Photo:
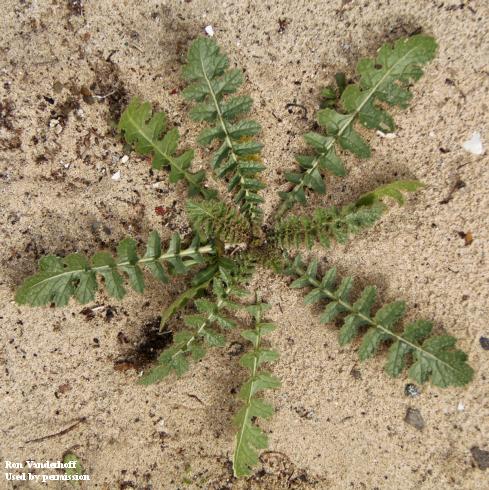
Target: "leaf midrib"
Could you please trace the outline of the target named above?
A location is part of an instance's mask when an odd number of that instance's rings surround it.
[[[206,71],[203,61],[203,57],[199,55],[199,60],[204,78],[207,85],[216,110],[220,125],[225,135],[225,139],[226,143],[230,149],[231,156],[235,164],[238,165],[238,157],[235,151],[234,146],[232,141],[226,124],[223,118],[222,112],[214,90],[211,83]],[[237,171],[240,176],[240,183],[242,187],[245,181],[243,176],[240,172],[237,166]],[[251,206],[250,210],[251,216],[250,215],[251,220],[254,220],[255,214],[253,210],[255,206]],[[249,194],[249,189],[243,188],[246,198]]]
[[[127,116],[130,121],[139,133],[143,137],[146,142],[150,144],[153,149],[153,151],[157,153],[165,159],[169,161],[171,165],[177,168],[180,173],[184,175],[186,180],[195,188],[199,190],[203,197],[206,197],[206,193],[202,189],[199,183],[193,178],[193,174],[184,169],[177,163],[175,158],[168,154],[162,151],[146,133],[140,125],[137,122],[134,118],[132,118],[130,113],[128,113]]]
[[[40,281],[33,285],[32,288],[39,286],[54,279],[60,278],[64,276],[78,274],[86,272],[100,272],[108,271],[114,268],[118,268],[126,266],[137,265],[153,262],[158,262],[174,258],[185,257],[197,253],[201,254],[210,253],[214,251],[212,244],[197,248],[190,248],[177,253],[168,253],[160,255],[160,257],[144,257],[140,259],[135,263],[129,261],[117,262],[113,265],[107,265],[92,267],[86,269],[64,270],[58,274],[52,275],[47,278]]]
[[[373,319],[354,309],[352,305],[340,299],[330,290],[321,286],[321,283],[315,279],[309,276],[307,276],[309,283],[318,288],[326,294],[326,296],[335,301],[346,309],[348,312],[353,313],[361,318],[369,325],[381,330],[385,334],[394,339],[407,345],[413,349],[420,352],[425,356],[433,359],[456,373],[460,373],[461,372],[432,353],[398,335],[388,329],[380,324],[375,322]],[[307,273],[300,268],[296,268],[296,272],[300,277]],[[443,376],[439,370],[441,377],[443,378]]]
[[[251,375],[251,381],[248,396],[245,402],[245,410],[243,418],[243,423],[238,434],[237,439],[236,447],[233,459],[233,470],[234,468],[234,463],[238,460],[237,456],[240,451],[241,446],[243,441],[244,434],[249,418],[249,412],[251,408],[251,402],[253,395],[253,386],[255,382],[257,373],[258,365],[258,359],[255,354]],[[257,335],[254,344],[254,352],[256,352],[259,348],[261,340],[261,329],[257,328]]]
[[[416,46],[410,50],[387,70],[387,71],[380,79],[367,93],[368,95],[355,111],[350,116],[345,122],[336,135],[333,136],[331,142],[326,146],[324,151],[322,152],[313,160],[312,165],[305,173],[300,183],[295,185],[293,189],[288,192],[293,193],[304,187],[305,175],[311,174],[315,170],[316,170],[319,164],[319,159],[323,156],[327,155],[331,149],[347,128],[351,125],[363,108],[372,98],[379,87],[392,72],[397,65],[413,52],[420,47]],[[284,208],[283,211],[277,213],[278,217],[282,215],[288,210]]]

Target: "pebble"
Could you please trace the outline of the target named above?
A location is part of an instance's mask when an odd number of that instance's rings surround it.
[[[404,420],[405,422],[414,427],[418,430],[422,430],[425,426],[425,422],[419,410],[414,408],[408,407]]]
[[[406,396],[415,397],[419,396],[421,392],[419,388],[415,385],[411,383],[407,384],[406,383],[404,391]]]
[[[120,160],[121,163],[124,164],[128,162],[129,158],[129,156],[128,155],[124,155]]]
[[[213,37],[214,35],[214,30],[212,26],[213,25],[207,25],[204,30],[209,37]]]
[[[465,406],[463,402],[459,402],[457,406],[457,410],[461,412],[465,410]]]
[[[118,171],[113,174],[112,173],[111,179],[115,181],[119,181],[121,178],[121,173],[122,172]]]
[[[477,465],[481,470],[485,470],[489,468],[489,451],[483,450],[476,446],[475,446],[470,449],[472,456],[477,464]]]
[[[479,340],[481,347],[485,350],[489,350],[489,338],[487,337],[481,336]]]

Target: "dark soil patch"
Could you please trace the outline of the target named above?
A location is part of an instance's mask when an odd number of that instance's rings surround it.
[[[161,317],[156,317],[142,327],[142,335],[140,340],[136,347],[128,352],[122,357],[115,361],[114,368],[119,371],[125,371],[130,369],[141,370],[156,360],[160,352],[172,342],[174,334],[170,331],[159,332]],[[119,340],[125,338],[124,332],[119,332],[118,337]]]

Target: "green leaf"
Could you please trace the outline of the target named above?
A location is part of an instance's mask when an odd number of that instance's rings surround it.
[[[130,283],[134,290],[141,293],[144,291],[144,281],[143,274],[140,268],[137,264],[139,260],[137,253],[137,248],[135,240],[128,238],[121,241],[117,249],[118,258],[119,268],[128,274]]]
[[[332,149],[318,157],[318,166],[323,170],[327,170],[336,176],[340,176],[341,177],[346,175],[346,170],[343,163],[336,154],[335,150]]]
[[[320,299],[327,302],[320,321],[329,323],[345,312],[339,335],[340,344],[343,345],[353,340],[359,333],[361,327],[368,326],[359,348],[359,357],[363,361],[377,354],[381,343],[390,342],[385,369],[388,374],[394,377],[399,375],[407,366],[409,358],[413,358],[413,363],[409,369],[409,376],[420,384],[430,379],[435,386],[445,387],[450,385],[463,386],[473,378],[473,369],[467,364],[467,354],[454,348],[456,340],[452,336],[431,334],[432,326],[430,322],[421,320],[408,324],[402,333],[396,333],[395,326],[405,314],[405,302],[398,301],[382,306],[373,317],[371,311],[376,299],[376,291],[374,287],[369,286],[364,289],[359,299],[352,304],[347,296],[353,284],[350,278],[344,279],[335,291],[335,269],[330,269],[321,279],[317,278],[317,263],[313,261],[313,266],[306,267],[298,255],[293,262],[289,262],[285,270],[286,274],[298,277],[296,281],[297,287],[309,287],[313,288],[306,298],[306,302],[310,303]]]
[[[171,372],[171,366],[168,364],[161,364],[163,365],[158,365],[152,368],[141,377],[138,383],[144,385],[149,385],[154,384],[162,380],[168,376]]]
[[[163,267],[159,261],[162,252],[161,249],[161,241],[159,236],[156,231],[152,231],[148,238],[147,247],[144,259],[146,259],[145,265],[156,278],[162,282],[167,283],[169,280],[167,276]]]
[[[182,320],[189,330],[180,331],[174,335],[174,343],[164,350],[159,357],[158,364],[145,374],[141,380],[141,384],[152,384],[160,381],[172,373],[180,376],[189,370],[189,360],[197,361],[203,358],[207,347],[221,347],[226,344],[224,335],[210,327],[217,325],[226,329],[235,327],[235,322],[225,316],[225,312],[237,308],[236,304],[231,300],[233,296],[241,296],[241,291],[235,287],[235,281],[242,279],[239,275],[229,275],[220,268],[216,268],[212,276],[208,277],[206,281],[201,283],[196,286],[185,291],[174,300],[162,313],[160,331],[165,326],[171,316],[186,305],[189,301],[193,300],[199,314],[185,315]],[[208,286],[213,281],[212,289],[213,297],[196,299]]]
[[[166,326],[169,320],[174,316],[176,312],[183,308],[189,301],[193,299],[202,291],[207,288],[212,280],[213,275],[212,277],[196,286],[185,290],[185,291],[178,295],[176,299],[168,306],[164,309],[161,315],[160,327],[160,331],[162,331],[164,326]]]
[[[200,37],[191,44],[188,54],[188,62],[183,69],[183,74],[186,80],[190,81],[203,80],[207,78],[212,79],[223,74],[228,65],[228,61],[226,56],[221,54],[218,46],[212,39]]]
[[[217,238],[224,242],[228,242],[235,243],[243,241],[249,236],[250,230],[249,222],[233,207],[228,206],[224,201],[188,201],[186,211],[193,228],[198,235],[204,240],[208,240]]]
[[[252,99],[248,96],[236,96],[223,103],[221,108],[223,118],[229,120],[233,119],[238,116],[249,111],[252,105]]]
[[[235,201],[239,206],[241,213],[251,222],[256,222],[262,215],[259,205],[263,200],[257,192],[265,186],[257,178],[257,174],[266,168],[258,161],[262,145],[250,139],[261,130],[257,122],[245,120],[236,120],[239,116],[248,112],[252,104],[251,98],[246,95],[226,97],[230,94],[234,94],[243,81],[242,73],[238,70],[227,70],[228,61],[215,42],[208,38],[198,38],[192,44],[189,50],[187,65],[183,68],[183,75],[191,84],[183,91],[186,97],[199,103],[191,109],[191,116],[197,120],[211,122],[213,126],[203,129],[198,138],[199,144],[207,146],[215,140],[219,141],[219,146],[212,156],[211,165],[218,177],[228,179],[228,190],[235,192]]]
[[[419,79],[422,74],[421,66],[434,58],[437,45],[433,38],[421,35],[411,37],[398,40],[392,45],[388,44],[382,45],[375,59],[364,59],[359,62],[357,68],[360,79],[358,83],[347,86],[344,76],[337,80],[341,94],[341,101],[344,111],[333,109],[336,105],[336,91],[330,86],[323,94],[326,98],[325,107],[317,113],[317,121],[325,130],[325,135],[314,133],[307,133],[304,138],[313,147],[315,154],[306,171],[288,192],[279,193],[283,202],[277,213],[279,219],[297,203],[304,203],[306,199],[304,188],[308,187],[317,192],[322,192],[321,187],[314,188],[308,185],[308,175],[318,169],[331,171],[334,175],[344,175],[345,171],[334,151],[335,144],[361,158],[368,158],[372,155],[370,147],[354,127],[354,123],[358,120],[364,127],[390,132],[396,128],[393,119],[386,110],[378,105],[378,101],[406,108],[411,96],[408,87],[411,82]],[[393,192],[390,196],[402,202],[402,195],[398,192]]]
[[[460,350],[454,349],[456,341],[454,337],[446,336],[433,336],[424,341],[422,345],[422,349],[414,349],[413,356],[415,361],[409,370],[409,376],[415,381],[419,383],[423,383],[431,376],[431,381],[435,386],[446,387],[451,385],[456,386],[463,386],[471,381],[473,377],[474,371],[467,363],[467,355]]]
[[[218,347],[223,347],[225,344],[225,337],[214,330],[210,329],[211,328],[207,328],[201,331],[204,338],[209,345],[209,346]]]
[[[432,327],[432,323],[422,320],[407,325],[402,336],[393,343],[389,349],[387,362],[385,368],[388,374],[394,377],[399,376],[406,366],[406,356],[413,351],[413,349],[410,344],[417,344],[425,338],[431,333]]]
[[[356,203],[348,204],[339,209],[335,207],[316,209],[312,214],[292,216],[276,223],[274,229],[274,239],[279,246],[286,249],[303,245],[311,248],[315,243],[319,243],[328,248],[333,240],[344,243],[348,240],[350,236],[374,225],[380,218],[385,211],[386,207],[376,199],[371,200],[365,200],[361,206]]]
[[[80,481],[79,477],[84,474],[84,470],[81,464],[80,460],[75,454],[71,452],[66,452],[63,457],[63,463],[66,465],[70,465],[70,467],[65,468],[65,473],[68,478],[69,483],[76,488],[80,488],[81,486]]]
[[[190,247],[182,250],[179,244],[178,239],[174,237],[168,251],[162,255],[160,238],[156,232],[152,232],[149,237],[146,254],[142,259],[138,257],[135,240],[129,239],[122,240],[117,249],[117,260],[107,252],[99,252],[93,256],[91,265],[85,256],[78,254],[70,254],[64,259],[53,256],[47,256],[40,260],[38,273],[24,280],[16,294],[16,301],[20,304],[28,304],[32,306],[41,306],[53,303],[57,306],[65,306],[73,295],[81,303],[86,303],[93,300],[98,289],[96,274],[101,275],[104,279],[105,287],[109,295],[119,299],[123,298],[125,294],[124,281],[121,273],[127,274],[131,287],[138,292],[143,292],[145,286],[141,266],[146,266],[159,280],[167,281],[167,276],[161,263],[166,262],[170,265],[173,272],[185,273],[195,264],[202,262],[202,254],[214,254],[214,249],[212,245],[199,246],[198,242],[194,242]]]
[[[303,135],[305,141],[315,149],[321,152],[324,152],[332,142],[332,137],[327,137],[315,132],[310,132]]]
[[[118,299],[122,299],[125,295],[126,292],[123,286],[123,279],[116,269],[116,263],[111,255],[106,252],[100,252],[95,254],[92,260],[93,265],[104,278],[108,294]]]
[[[357,156],[361,158],[369,158],[371,154],[370,148],[358,133],[352,128],[353,116],[341,114],[331,109],[323,109],[317,114],[318,123],[325,129],[328,134],[332,136],[330,146],[326,147],[325,151],[332,147],[336,140],[342,148],[349,150]]]
[[[183,179],[187,182],[190,194],[200,193],[204,198],[209,199],[215,195],[215,191],[206,189],[203,185],[203,173],[193,173],[189,171],[190,164],[193,158],[193,151],[188,151],[178,157],[175,153],[178,145],[179,135],[176,127],[165,133],[166,127],[166,115],[162,113],[154,113],[149,102],[142,102],[137,98],[133,98],[127,108],[122,113],[118,128],[122,133],[126,142],[134,147],[137,152],[142,155],[151,155],[153,159],[152,166],[156,169],[170,166],[170,181],[174,183]]]
[[[405,314],[405,303],[402,301],[396,301],[396,302],[388,304],[379,309],[374,318],[375,322],[390,330]]]
[[[228,132],[232,140],[238,140],[244,137],[248,137],[253,136],[261,132],[261,128],[260,124],[255,121],[251,120],[243,120],[232,124],[227,125]]]
[[[375,355],[380,344],[385,340],[389,338],[383,331],[377,328],[373,327],[368,329],[367,333],[364,336],[358,352],[361,361],[363,361],[370,357]]]
[[[345,318],[342,326],[339,332],[339,342],[341,346],[342,346],[352,341],[358,333],[359,328],[364,325],[365,325],[369,322],[357,314],[353,313]]]
[[[236,443],[233,459],[233,470],[236,477],[247,476],[251,474],[251,470],[258,462],[258,450],[267,448],[268,442],[265,433],[253,423],[257,417],[268,418],[273,415],[273,407],[255,396],[262,391],[280,387],[280,381],[269,373],[258,370],[263,363],[273,362],[278,358],[278,354],[272,350],[261,348],[262,336],[274,330],[274,325],[260,322],[261,317],[268,309],[269,305],[261,303],[246,307],[255,319],[255,330],[247,330],[242,332],[242,336],[253,344],[253,350],[244,354],[239,363],[250,371],[250,377],[243,385],[238,396],[244,402],[234,419],[234,423],[237,428]]]
[[[403,205],[405,201],[401,191],[408,192],[414,192],[420,188],[424,187],[424,184],[418,181],[412,180],[398,180],[379,187],[374,190],[363,195],[357,200],[356,205],[357,207],[366,206],[371,206],[377,202],[381,201],[385,197],[389,197],[395,200],[399,205]]]

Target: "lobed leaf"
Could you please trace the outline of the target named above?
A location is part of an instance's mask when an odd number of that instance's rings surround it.
[[[401,180],[389,183],[361,196],[355,203],[346,205],[339,209],[335,206],[317,209],[310,215],[301,215],[279,220],[274,226],[274,238],[279,246],[283,248],[297,247],[304,245],[310,248],[317,242],[328,249],[332,240],[342,243],[346,243],[350,236],[374,225],[381,217],[387,208],[383,201],[385,197],[394,198],[401,206],[405,202],[402,192],[412,192],[423,186],[420,182],[411,180],[407,181]]]
[[[128,144],[132,145],[137,152],[142,155],[150,155],[152,159],[152,168],[157,169],[170,166],[170,182],[175,183],[181,180],[185,180],[189,187],[189,195],[201,194],[206,200],[216,197],[216,192],[204,186],[205,173],[201,171],[193,173],[189,170],[194,156],[193,149],[176,156],[179,138],[178,128],[174,128],[166,132],[166,115],[162,112],[153,112],[149,102],[142,102],[137,98],[133,98],[122,114],[118,126]]]
[[[320,281],[317,277],[317,263],[312,261],[313,267],[306,268],[301,258],[297,256],[288,266],[284,273],[298,277],[290,286],[298,288],[313,288],[306,298],[308,303],[322,300],[326,302],[321,321],[328,323],[336,319],[340,314],[348,313],[343,319],[339,335],[340,344],[344,345],[360,335],[360,327],[369,327],[364,334],[359,350],[360,359],[364,360],[376,354],[381,344],[385,342],[391,342],[385,368],[389,375],[398,377],[407,365],[408,355],[413,358],[413,363],[408,371],[409,376],[418,383],[423,383],[430,379],[433,385],[441,387],[454,386],[462,386],[470,382],[473,376],[473,370],[467,362],[467,355],[462,351],[455,348],[456,338],[445,335],[431,335],[432,323],[423,320],[412,323],[406,326],[403,332],[399,332],[396,326],[405,315],[405,303],[399,300],[381,307],[373,317],[371,311],[376,299],[376,289],[370,286],[364,289],[358,300],[352,304],[349,299],[352,283],[351,277],[344,279],[339,286],[335,287],[335,269],[330,269]]]
[[[213,245],[200,245],[198,238],[187,248],[181,249],[179,235],[174,235],[167,251],[162,254],[160,236],[155,232],[151,232],[145,257],[140,258],[137,253],[136,242],[131,239],[122,240],[117,249],[117,260],[108,252],[98,252],[92,258],[91,262],[81,254],[71,254],[64,258],[49,255],[40,260],[38,273],[26,279],[17,290],[15,299],[18,304],[28,304],[32,306],[41,306],[53,303],[57,306],[65,306],[71,297],[75,297],[80,303],[86,303],[94,300],[98,287],[96,275],[101,275],[104,279],[105,288],[110,296],[120,299],[126,294],[123,275],[127,276],[130,285],[136,292],[142,292],[145,286],[141,266],[146,266],[160,281],[167,281],[167,274],[184,274],[194,265],[202,263],[202,254],[214,254]],[[167,273],[162,267],[167,262]]]
[[[181,376],[189,370],[189,359],[197,361],[203,358],[206,352],[206,347],[222,347],[225,343],[225,336],[211,327],[217,325],[224,329],[234,328],[237,324],[226,314],[239,306],[231,298],[240,296],[244,293],[236,287],[236,279],[241,277],[229,273],[221,267],[217,267],[213,277],[180,295],[167,309],[162,316],[162,325],[167,322],[170,317],[189,300],[193,300],[198,313],[184,316],[184,323],[190,330],[179,331],[174,337],[174,343],[162,352],[158,359],[157,365],[144,374],[140,381],[141,384],[149,385],[160,381],[172,373]],[[195,299],[198,293],[207,287],[212,280],[213,286],[212,290],[213,294],[213,299]]]
[[[241,212],[253,223],[261,217],[259,205],[263,200],[258,193],[264,186],[257,177],[265,168],[258,160],[262,145],[250,139],[261,130],[257,122],[236,119],[251,110],[252,100],[249,96],[236,95],[226,97],[235,93],[244,80],[240,70],[227,70],[228,60],[213,40],[208,38],[198,38],[192,44],[189,50],[187,64],[183,70],[184,79],[191,82],[182,93],[188,99],[198,103],[191,109],[191,116],[194,120],[207,122],[213,125],[202,130],[198,138],[199,144],[206,146],[217,140],[219,145],[212,158],[212,166],[218,177],[228,179],[228,190],[233,191]]]
[[[238,430],[236,437],[236,444],[233,459],[233,470],[236,477],[247,476],[251,474],[251,468],[258,463],[258,450],[266,448],[268,444],[267,435],[257,426],[253,424],[256,417],[269,418],[273,413],[273,407],[255,396],[262,391],[280,387],[280,381],[270,374],[259,369],[262,364],[275,361],[279,356],[276,352],[262,347],[262,337],[276,328],[273,324],[262,322],[263,314],[269,309],[269,305],[262,303],[247,306],[248,312],[254,316],[254,329],[242,331],[242,336],[253,344],[253,350],[244,354],[239,363],[250,371],[250,377],[243,385],[238,396],[242,400],[243,405],[234,418],[234,423]]]
[[[202,240],[208,240],[217,238],[224,242],[235,243],[246,240],[250,232],[249,222],[234,208],[232,208],[222,201],[188,201],[186,209],[189,220],[194,230]]]
[[[433,38],[423,35],[416,35],[411,37],[400,39],[393,44],[385,44],[379,50],[375,59],[361,59],[357,66],[359,81],[341,90],[341,104],[345,113],[336,111],[336,92],[331,86],[326,93],[327,99],[326,107],[320,110],[317,115],[318,124],[324,128],[326,134],[308,133],[304,136],[307,143],[313,147],[314,154],[306,159],[300,156],[297,160],[302,171],[292,179],[286,179],[294,185],[289,191],[279,193],[283,202],[277,213],[279,218],[297,203],[305,204],[306,198],[305,188],[310,188],[313,192],[325,193],[325,186],[318,183],[317,174],[327,170],[335,175],[344,175],[344,168],[335,152],[336,145],[360,158],[369,158],[371,154],[370,146],[354,128],[355,120],[367,128],[390,132],[395,131],[395,124],[390,114],[378,105],[378,101],[403,108],[407,107],[411,94],[408,89],[410,83],[419,79],[423,73],[420,67],[433,59],[437,46]],[[394,193],[392,197],[399,198],[399,193]],[[345,84],[343,79],[339,84]]]

